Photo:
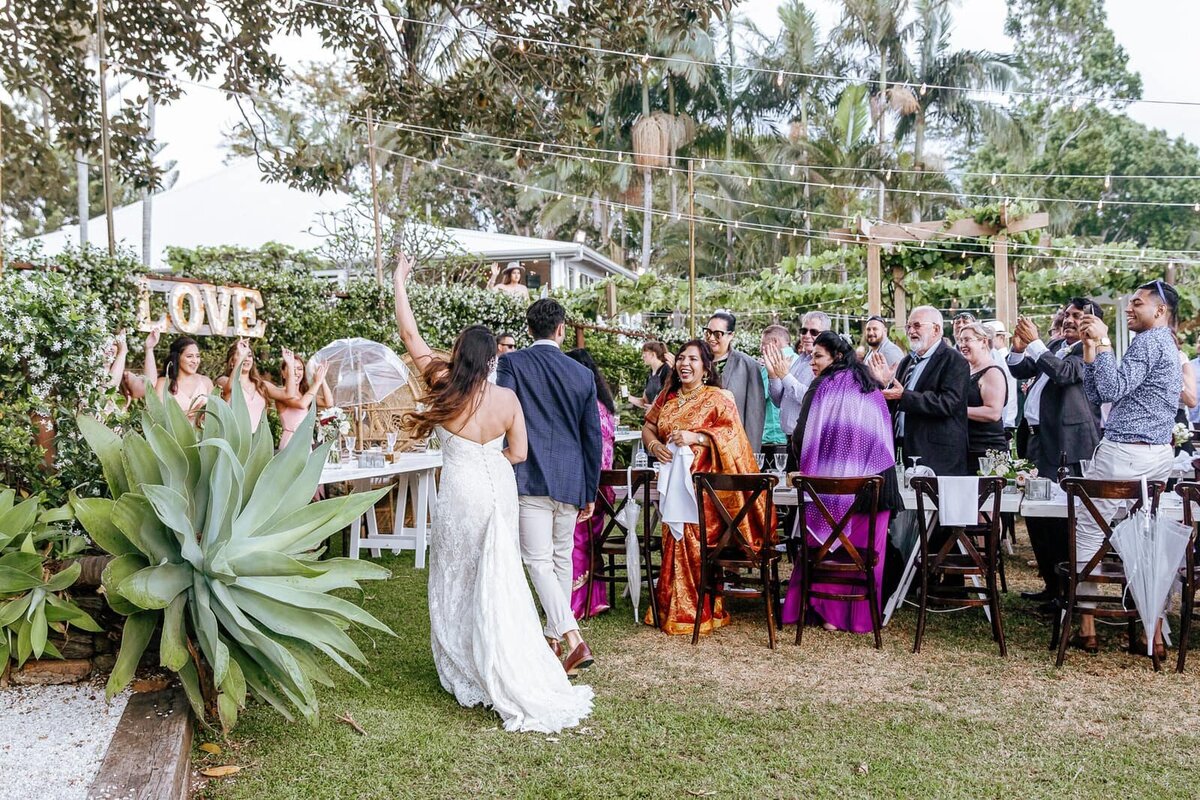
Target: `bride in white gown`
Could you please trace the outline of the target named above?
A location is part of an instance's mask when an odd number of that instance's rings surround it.
[[[526,459],[527,443],[523,414],[515,393],[486,381],[496,350],[495,338],[485,326],[472,326],[459,333],[449,364],[435,357],[419,332],[404,288],[412,263],[402,255],[394,274],[396,313],[401,338],[431,387],[425,411],[410,415],[416,437],[436,431],[442,443],[443,465],[436,514],[431,533],[428,592],[433,658],[442,685],[462,706],[488,705],[501,716],[506,730],[552,732],[576,725],[590,714],[593,694],[588,686],[573,686],[546,641],[520,557],[518,530],[518,495],[512,465]]]

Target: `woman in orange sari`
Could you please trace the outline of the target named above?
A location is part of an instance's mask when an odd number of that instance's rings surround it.
[[[671,461],[672,455],[667,443],[690,447],[694,455],[693,472],[759,473],[754,452],[744,430],[732,395],[723,389],[708,345],[693,339],[680,348],[669,381],[647,412],[641,438],[649,453],[660,461]],[[691,634],[696,619],[700,562],[699,525],[685,524],[683,538],[677,542],[664,524],[662,542],[662,564],[656,591],[661,629],[668,634]],[[765,496],[742,522],[747,540],[760,547],[774,520],[767,521]],[[706,634],[730,622],[720,596],[700,609],[701,632]],[[722,500],[733,515],[739,512],[744,498],[738,493],[722,493]],[[705,497],[707,519],[720,519],[711,500]],[[710,531],[709,544],[715,544],[717,531]],[[648,613],[646,623],[653,624]]]

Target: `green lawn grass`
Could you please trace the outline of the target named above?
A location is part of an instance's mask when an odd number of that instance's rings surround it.
[[[208,798],[381,798],[522,797],[537,798],[838,797],[1195,797],[1200,794],[1200,772],[1194,767],[1200,746],[1200,681],[1192,674],[1152,673],[1149,660],[1120,652],[1123,629],[1104,629],[1100,656],[1073,653],[1060,671],[1046,648],[1049,626],[1015,595],[1030,578],[1019,557],[1010,561],[1012,593],[1004,598],[1010,657],[1000,659],[980,611],[933,616],[920,656],[910,653],[916,612],[906,607],[884,632],[885,649],[875,652],[869,638],[807,630],[802,647],[793,646],[794,628],[786,630],[775,653],[767,649],[763,613],[750,603],[733,604],[735,623],[692,647],[687,637],[668,637],[634,622],[628,604],[586,624],[585,633],[599,661],[584,679],[597,691],[594,714],[582,727],[556,735],[506,733],[488,710],[460,708],[440,687],[430,656],[424,570],[415,570],[410,554],[383,559],[395,572],[389,582],[367,586],[366,607],[397,631],[397,638],[358,636],[371,661],[366,687],[346,676],[322,695],[321,720],[314,726],[287,722],[265,706],[251,705],[220,756],[193,752],[196,767],[227,763],[244,767],[235,777],[207,782],[198,792]],[[347,712],[367,731],[363,737],[335,718]]]

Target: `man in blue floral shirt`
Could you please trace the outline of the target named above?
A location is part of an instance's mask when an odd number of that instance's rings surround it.
[[[1114,355],[1106,326],[1097,316],[1085,315],[1080,324],[1084,347],[1084,391],[1093,404],[1112,403],[1102,439],[1085,478],[1115,480],[1168,480],[1173,462],[1173,430],[1182,387],[1182,369],[1173,331],[1178,300],[1177,291],[1164,281],[1155,280],[1140,287],[1127,304],[1125,311],[1130,331],[1136,334],[1119,364]],[[1083,566],[1093,557],[1103,542],[1103,535],[1088,513],[1079,517],[1076,538],[1076,565]],[[1096,648],[1094,616],[1081,614],[1080,638],[1075,642],[1088,651]],[[1115,512],[1118,501],[1096,501],[1097,510],[1110,520]],[[1081,583],[1080,593],[1097,593],[1097,586]],[[1156,647],[1161,639],[1161,633],[1156,634]]]

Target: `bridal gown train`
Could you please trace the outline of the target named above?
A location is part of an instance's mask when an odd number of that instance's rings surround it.
[[[506,730],[552,732],[576,725],[591,712],[593,694],[590,686],[572,686],[560,663],[547,646],[520,556],[518,526],[518,496],[513,468],[502,453],[502,437],[482,445],[438,427],[442,444],[443,464],[436,514],[431,533],[428,592],[433,657],[442,686],[464,706],[486,705],[500,714]]]

